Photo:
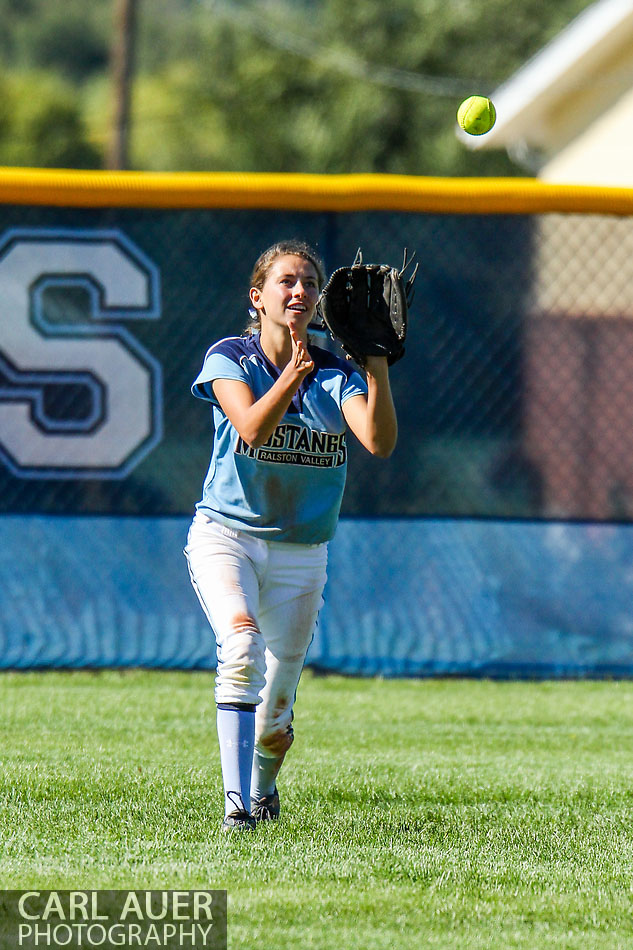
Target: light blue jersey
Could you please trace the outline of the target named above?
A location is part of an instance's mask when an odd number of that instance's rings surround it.
[[[198,510],[224,525],[273,541],[315,544],[329,540],[334,534],[344,490],[347,466],[346,427],[342,412],[342,405],[348,398],[368,392],[364,380],[347,362],[320,348],[310,345],[309,352],[315,364],[314,370],[304,379],[287,412],[264,446],[254,449],[244,442],[219,406],[211,385],[214,379],[236,379],[248,384],[256,400],[269,390],[281,372],[268,360],[261,347],[259,333],[252,336],[226,338],[213,345],[206,355],[202,370],[192,386],[193,394],[212,403],[214,435],[211,461]]]

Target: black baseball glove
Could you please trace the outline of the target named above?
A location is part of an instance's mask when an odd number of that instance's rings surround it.
[[[332,337],[337,340],[348,356],[364,367],[367,356],[383,356],[390,366],[404,355],[404,346],[407,330],[408,309],[413,298],[413,285],[418,269],[418,264],[405,282],[404,275],[414,256],[408,258],[406,249],[401,270],[382,264],[363,264],[360,248],[352,266],[339,268],[333,272],[320,295],[318,309]]]

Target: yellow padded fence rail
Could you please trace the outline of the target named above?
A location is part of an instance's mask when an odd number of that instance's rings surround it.
[[[626,215],[633,213],[633,189],[551,184],[528,178],[444,178],[374,174],[328,175],[262,173],[222,173],[112,172],[24,168],[0,168],[0,204],[73,207],[212,208],[247,208],[342,212],[377,210],[425,213],[470,214],[521,214],[555,212]]]

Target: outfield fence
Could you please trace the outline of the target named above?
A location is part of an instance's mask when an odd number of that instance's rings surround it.
[[[208,462],[211,434],[208,408],[191,397],[189,388],[211,341],[240,332],[247,320],[249,270],[259,252],[279,238],[300,237],[319,247],[329,271],[352,260],[361,245],[365,259],[399,264],[405,246],[421,261],[405,357],[391,372],[400,425],[399,445],[390,460],[374,460],[353,444],[341,522],[331,548],[326,602],[309,656],[313,666],[359,675],[632,675],[633,666],[633,191],[550,186],[529,180],[437,180],[393,176],[155,175],[0,170],[0,557],[0,667],[7,668],[138,666],[213,668],[213,639],[187,579],[182,547]]]

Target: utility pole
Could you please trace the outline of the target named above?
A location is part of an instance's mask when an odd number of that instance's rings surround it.
[[[112,44],[110,69],[113,94],[113,105],[112,122],[105,165],[109,169],[126,169],[129,165],[129,144],[132,82],[138,0],[114,0],[115,5],[114,16],[114,35]]]

